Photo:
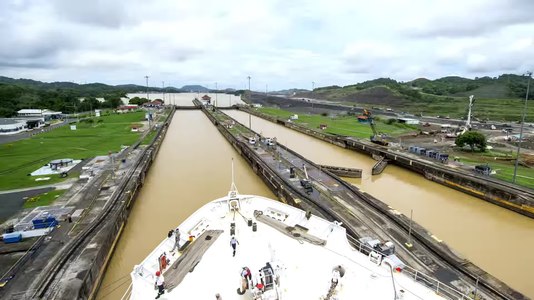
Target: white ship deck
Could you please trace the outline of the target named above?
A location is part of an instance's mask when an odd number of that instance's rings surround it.
[[[258,272],[269,261],[279,278],[278,298],[263,297],[259,299],[324,299],[329,290],[334,266],[342,265],[346,272],[340,280],[331,299],[395,299],[395,295],[400,296],[404,299],[443,299],[432,290],[414,281],[402,273],[390,270],[389,265],[372,263],[367,256],[351,248],[347,240],[344,228],[320,218],[313,216],[308,220],[303,211],[276,201],[256,196],[240,196],[240,214],[257,222],[257,233],[253,231],[242,216],[229,210],[228,198],[222,198],[209,203],[197,211],[179,226],[181,233],[181,245],[185,242],[189,234],[199,237],[205,230],[223,230],[204,254],[192,272],[187,273],[179,285],[167,289],[160,299],[214,299],[218,292],[224,300],[237,299],[253,299],[250,289],[240,296],[236,291],[241,285],[241,269],[246,266],[250,268],[255,285]],[[131,299],[154,299],[158,292],[154,289],[155,273],[158,269],[158,257],[165,251],[168,255],[171,266],[181,254],[170,252],[174,243],[174,235],[161,243],[132,273],[132,282]],[[269,215],[280,220],[272,222],[284,226],[293,226],[297,224],[308,229],[307,234],[316,238],[326,240],[326,246],[317,245],[286,235],[274,227],[252,217],[255,210],[262,211],[264,216]],[[239,243],[235,257],[232,256],[230,226],[235,214],[235,236]],[[166,283],[172,281],[170,277],[174,271],[169,266],[164,273]],[[198,239],[192,243],[202,243],[204,239]],[[282,212],[281,217],[274,212]]]

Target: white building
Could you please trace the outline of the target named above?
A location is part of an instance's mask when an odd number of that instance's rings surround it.
[[[0,118],[0,135],[16,134],[17,133],[27,130],[27,125],[26,121],[22,120],[4,118]]]
[[[401,123],[412,125],[417,125],[421,122],[417,119],[409,118],[398,118],[398,122]]]
[[[17,112],[18,116],[18,117],[25,118],[43,118],[44,122],[52,119],[60,119],[62,115],[62,112],[57,112],[51,111],[47,109],[22,109]]]

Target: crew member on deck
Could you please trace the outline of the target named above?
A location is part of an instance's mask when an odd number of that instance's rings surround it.
[[[237,244],[239,244],[239,243],[235,238],[233,235],[230,242],[230,244],[233,249],[233,255],[235,258]]]
[[[175,230],[174,234],[175,236],[175,243],[172,250],[170,251],[174,251],[174,249],[178,250],[179,248],[180,236],[180,232],[178,226]]]
[[[156,279],[155,286],[157,287],[158,291],[158,295],[154,298],[157,299],[163,294],[164,294],[164,278],[160,271],[157,271],[156,274]]]

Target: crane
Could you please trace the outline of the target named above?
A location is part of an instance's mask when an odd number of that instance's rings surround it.
[[[363,110],[363,114],[367,119],[369,124],[370,124],[373,134],[370,138],[370,141],[377,144],[385,146],[388,146],[389,143],[385,139],[383,135],[378,133],[375,126],[374,120],[370,111],[366,109]]]
[[[455,137],[459,136],[472,129],[471,121],[472,109],[474,105],[475,101],[474,95],[470,95],[469,97],[468,112],[465,125],[463,127],[461,131],[458,131],[454,133],[451,133],[447,134],[447,137]]]

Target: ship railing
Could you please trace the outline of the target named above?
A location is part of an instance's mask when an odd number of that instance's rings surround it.
[[[402,271],[402,273],[411,278],[416,282],[424,284],[427,288],[432,289],[439,295],[444,297],[448,299],[476,299],[448,285],[430,276],[409,266],[405,266]]]
[[[442,282],[435,278],[413,268],[405,265],[402,270],[402,273],[416,282],[422,284],[424,284],[427,288],[435,290],[436,294],[448,299],[462,299],[471,300],[476,299],[471,295],[465,294],[465,293],[443,282]],[[367,255],[371,252],[375,252],[385,257],[389,256],[369,246],[364,244],[351,236],[347,235],[348,240],[351,245],[356,250],[363,254]]]

